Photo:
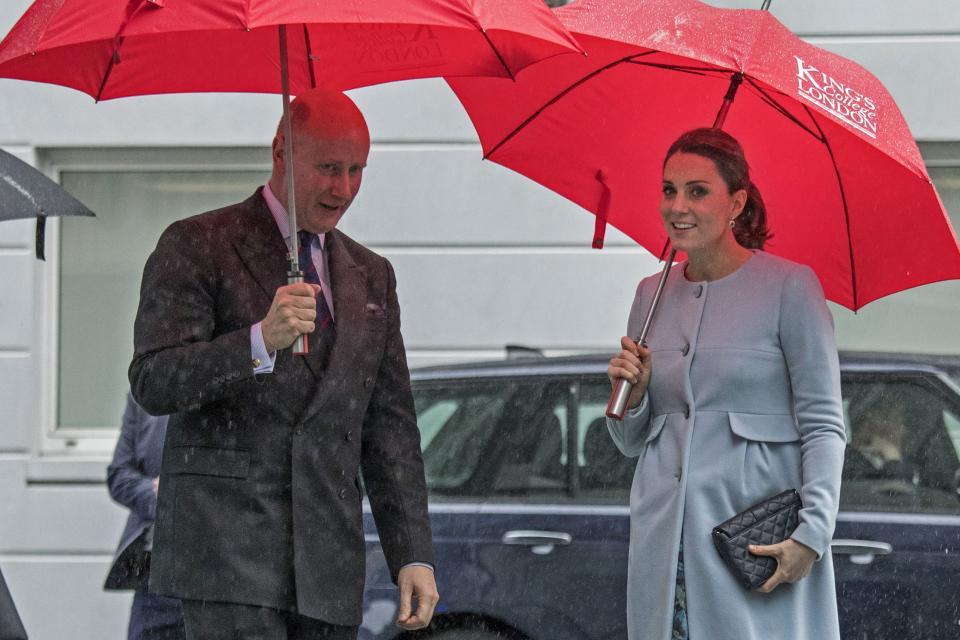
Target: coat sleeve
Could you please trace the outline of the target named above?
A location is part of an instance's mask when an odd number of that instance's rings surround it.
[[[107,471],[107,482],[110,494],[114,501],[126,507],[142,519],[151,521],[155,520],[156,506],[156,496],[153,489],[153,478],[144,473],[137,458],[137,436],[143,421],[148,417],[128,393],[121,432],[110,464]]]
[[[623,419],[619,421],[607,417],[607,427],[612,439],[619,450],[628,457],[637,457],[642,453],[649,428],[651,416],[649,394],[645,394],[640,404],[626,412]],[[635,338],[640,332],[645,315],[647,302],[644,294],[646,278],[638,285],[627,323],[627,335]]]
[[[803,506],[800,512],[800,524],[790,537],[814,550],[819,558],[825,553],[832,537],[839,505],[842,466],[846,438],[844,429],[839,364],[832,319],[816,276],[807,266],[789,276],[782,290],[779,331],[781,346],[787,365],[793,396],[795,413],[801,436],[802,485],[800,489]]]
[[[218,245],[194,222],[184,219],[168,227],[145,265],[134,331],[134,356],[128,371],[133,396],[142,407],[152,415],[168,414],[196,408],[236,394],[244,386],[239,384],[253,377],[250,352],[250,331],[248,327],[221,334],[216,333],[216,306],[221,290],[222,277],[214,254]]]
[[[427,493],[415,410],[404,346],[400,330],[400,312],[396,291],[395,275],[389,262],[384,260],[386,265],[387,289],[387,336],[385,350],[375,382],[371,399],[366,412],[362,432],[361,467],[381,543],[394,581],[403,566],[412,562],[433,563],[432,537],[427,507]]]

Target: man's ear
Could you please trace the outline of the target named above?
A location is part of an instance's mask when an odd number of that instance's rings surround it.
[[[273,138],[272,145],[272,157],[273,165],[275,168],[284,166],[285,161],[284,148],[284,137],[282,134],[278,134]]]

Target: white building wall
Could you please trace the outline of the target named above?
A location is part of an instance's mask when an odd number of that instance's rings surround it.
[[[347,232],[389,256],[397,268],[405,334],[412,364],[500,356],[504,343],[524,343],[556,353],[613,349],[620,335],[636,279],[654,269],[654,260],[611,229],[604,252],[589,250],[594,218],[506,169],[483,161],[471,126],[443,82],[428,81],[356,91],[354,95],[369,119],[375,148],[362,194],[343,224]],[[0,223],[0,563],[32,638],[39,640],[67,638],[98,640],[123,637],[130,597],[99,590],[126,513],[108,500],[103,481],[112,431],[102,441],[52,448],[44,436],[54,426],[56,355],[50,317],[58,299],[53,260],[44,264],[33,259],[33,222]],[[131,147],[176,148],[262,147],[265,153],[280,106],[277,96],[243,95],[155,96],[94,104],[87,95],[56,87],[0,79],[0,145],[34,163],[40,158]],[[773,2],[773,13],[811,41],[861,62],[887,84],[919,140],[951,143],[929,148],[960,167],[960,73],[960,15],[952,1],[923,0]],[[957,284],[944,282],[866,308],[857,319],[843,309],[836,312],[841,347],[960,353],[960,337],[955,327],[960,301]],[[25,0],[0,2],[0,32],[5,33],[29,3]],[[47,253],[57,252],[55,223]],[[725,6],[753,6],[745,2],[716,2]]]

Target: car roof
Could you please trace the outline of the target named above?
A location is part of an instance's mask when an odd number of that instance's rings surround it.
[[[418,367],[411,371],[411,378],[415,381],[534,376],[550,376],[603,374],[612,353],[601,353],[566,356],[539,356],[532,350],[524,350],[520,355],[504,359]],[[839,351],[841,370],[862,372],[881,371],[890,371],[943,374],[954,379],[960,379],[960,356],[885,352]]]

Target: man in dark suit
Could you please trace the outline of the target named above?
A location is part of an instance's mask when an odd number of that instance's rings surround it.
[[[437,600],[422,458],[400,324],[395,277],[390,263],[334,228],[358,192],[369,149],[369,134],[359,109],[343,94],[317,91],[299,97],[291,106],[296,205],[306,283],[287,285],[286,167],[282,125],[272,143],[273,172],[269,182],[245,202],[176,222],[164,232],[145,267],[135,330],[135,353],[129,372],[134,396],[150,414],[172,413],[163,458],[150,590],[182,599],[188,638],[355,638],[362,613],[364,557],[359,469],[363,477],[389,569],[400,588],[399,624],[407,630],[427,626]],[[309,334],[310,354],[299,357],[287,349],[299,334]]]
[[[105,590],[135,590],[127,636],[128,640],[183,640],[185,634],[179,600],[152,594],[147,591],[152,543],[152,531],[156,510],[156,496],[168,416],[150,416],[128,394],[120,435],[107,474],[107,483],[111,497],[118,503],[128,508],[130,512],[104,586]]]

